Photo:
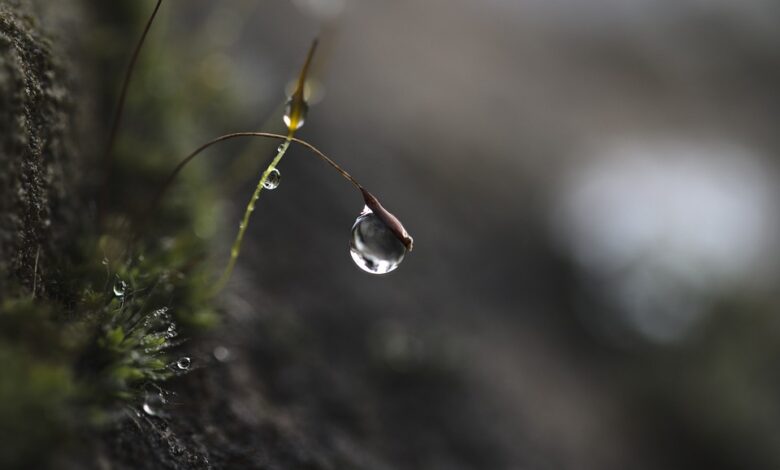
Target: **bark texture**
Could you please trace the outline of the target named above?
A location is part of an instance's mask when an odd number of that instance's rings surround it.
[[[51,42],[41,33],[32,17],[25,13],[26,7],[17,2],[0,2],[0,169],[0,279],[3,286],[19,284],[41,295],[53,281],[42,282],[49,267],[50,254],[65,235],[61,228],[67,217],[67,185],[73,182],[66,175],[73,158],[67,135],[70,128],[71,105],[62,71],[53,56]]]

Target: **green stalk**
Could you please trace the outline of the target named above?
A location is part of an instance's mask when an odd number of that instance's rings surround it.
[[[120,125],[128,92],[129,87],[141,50],[150,31],[153,23],[161,6],[163,0],[157,0],[156,4],[148,20],[140,38],[132,54],[131,59],[124,77],[118,103],[115,110],[112,120],[103,160],[105,167],[105,173],[101,191],[101,196],[98,202],[98,221],[102,224],[107,208],[114,162],[113,150]]]
[[[315,39],[312,43],[303,66],[299,75],[296,89],[290,99],[288,113],[284,118],[289,130],[286,140],[280,146],[275,157],[262,175],[247,206],[240,224],[238,233],[231,248],[229,262],[215,286],[214,294],[219,293],[230,279],[239,255],[244,235],[248,226],[249,220],[255,208],[255,204],[261,193],[267,178],[279,163],[294,137],[295,131],[300,128],[304,121],[307,107],[305,100],[305,80],[319,41]]]
[[[215,295],[223,289],[231,277],[238,258],[245,233],[251,216],[254,211],[256,202],[259,198],[268,177],[277,166],[285,154],[293,138],[293,132],[291,131],[286,139],[279,147],[276,155],[262,175],[247,205],[241,222],[239,225],[239,231],[232,245],[230,253],[230,258],[226,267],[215,286],[213,293]]]

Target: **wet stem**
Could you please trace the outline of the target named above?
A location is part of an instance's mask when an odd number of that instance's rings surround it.
[[[219,293],[225,286],[229,280],[236,264],[246,230],[258,199],[270,174],[274,171],[286,152],[294,138],[295,132],[304,122],[306,106],[304,94],[306,77],[319,41],[315,39],[312,43],[299,76],[296,89],[289,102],[289,114],[285,116],[289,131],[285,140],[279,147],[275,156],[262,175],[248,203],[240,224],[238,233],[231,247],[228,264],[216,284],[212,295]]]
[[[303,125],[307,107],[304,97],[305,82],[308,70],[318,43],[316,38],[312,44],[298,80],[297,87],[289,102],[285,120],[289,130],[287,136],[264,132],[239,132],[220,136],[204,144],[181,161],[163,183],[146,210],[142,214],[135,233],[131,230],[126,248],[127,252],[132,252],[134,244],[145,231],[151,215],[155,212],[164,194],[181,170],[199,154],[210,147],[221,142],[240,137],[258,137],[282,140],[282,144],[278,147],[276,155],[261,176],[244,212],[237,235],[231,247],[228,264],[208,296],[213,296],[222,291],[231,277],[239,256],[245,233],[256,204],[269,177],[276,169],[292,142],[302,145],[310,150],[352,184],[362,195],[365,202],[406,246],[410,251],[412,247],[412,240],[398,220],[383,208],[376,198],[346,171],[310,143],[294,137],[295,131]],[[156,13],[155,9],[139,44],[139,49]],[[157,9],[162,1],[158,0]],[[120,103],[120,116],[122,99]]]
[[[276,155],[262,175],[248,203],[241,221],[239,225],[239,231],[231,247],[229,260],[227,265],[214,288],[213,295],[219,293],[225,286],[231,277],[239,255],[244,236],[257,201],[269,176],[276,168],[288,149],[294,135],[294,131],[290,131],[287,138],[279,147]]]
[[[127,250],[132,252],[132,245],[144,232],[150,218],[154,213],[167,189],[171,186],[176,177],[187,164],[207,149],[219,143],[229,140],[245,137],[274,139],[283,141],[275,157],[262,175],[246,209],[240,225],[238,234],[231,249],[231,255],[227,266],[214,288],[209,294],[213,296],[219,293],[224,287],[230,278],[238,257],[245,232],[256,202],[270,174],[275,170],[290,144],[294,142],[305,147],[327,164],[341,176],[353,185],[361,194],[365,205],[380,217],[387,226],[404,244],[408,250],[412,251],[413,241],[398,219],[384,208],[375,196],[365,189],[357,180],[334,161],[313,145],[292,135],[295,133],[291,130],[288,136],[265,132],[239,132],[220,136],[202,145],[179,163],[161,186],[144,213],[140,222],[135,226],[139,228],[128,242]]]

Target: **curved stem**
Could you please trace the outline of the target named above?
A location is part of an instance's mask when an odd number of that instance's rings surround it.
[[[141,36],[134,50],[123,80],[122,86],[118,103],[114,113],[104,155],[105,172],[104,181],[100,203],[99,218],[102,219],[106,208],[110,182],[113,169],[113,149],[123,113],[130,81],[143,45],[150,30],[153,22],[162,4],[162,0],[158,0],[148,20]]]
[[[256,137],[287,141],[301,145],[308,149],[334,169],[360,191],[364,187],[351,175],[321,151],[313,145],[306,141],[295,137],[272,133],[262,132],[237,132],[218,137],[202,145],[182,160],[177,165],[162,184],[142,216],[141,223],[138,224],[137,236],[143,233],[151,216],[156,210],[163,196],[170,187],[178,174],[182,171],[187,164],[204,151],[214,145],[229,140],[246,137]],[[278,153],[274,160],[282,158]]]

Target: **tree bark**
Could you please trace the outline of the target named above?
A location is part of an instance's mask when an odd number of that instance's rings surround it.
[[[10,286],[22,286],[37,295],[45,295],[47,287],[53,282],[45,276],[50,267],[49,260],[53,251],[66,235],[63,227],[73,206],[68,200],[68,188],[74,181],[68,177],[73,161],[73,154],[69,139],[71,124],[72,108],[64,75],[52,52],[52,45],[21,2],[0,1],[0,169],[0,287],[0,299]]]

